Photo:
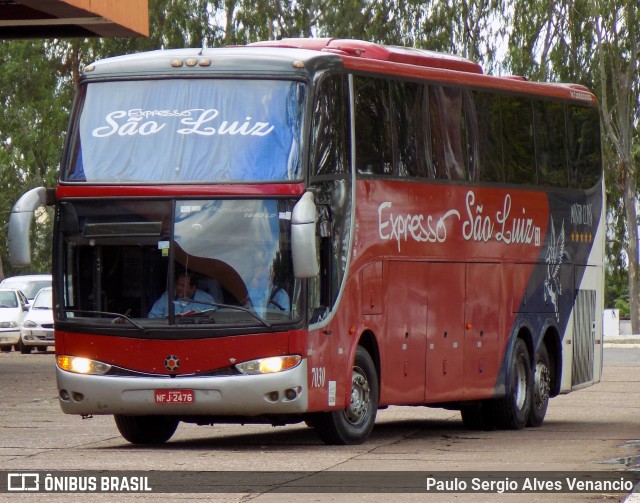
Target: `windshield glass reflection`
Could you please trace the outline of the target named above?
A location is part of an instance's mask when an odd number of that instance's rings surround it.
[[[295,200],[227,200],[123,201],[108,203],[66,203],[60,207],[63,242],[64,316],[67,321],[82,320],[86,322],[123,324],[129,327],[164,326],[177,324],[246,325],[269,327],[298,320],[300,316],[300,284],[294,279],[290,246],[291,212]]]

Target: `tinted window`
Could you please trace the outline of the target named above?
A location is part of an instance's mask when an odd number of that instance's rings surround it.
[[[570,186],[574,188],[588,188],[594,186],[599,179],[602,167],[601,162],[601,151],[599,118],[598,109],[576,106],[569,106],[568,111],[568,141]]]
[[[397,158],[394,175],[405,177],[427,177],[426,166],[426,149],[424,133],[425,129],[423,126],[424,122],[426,102],[425,97],[425,86],[417,83],[397,81],[391,81],[391,88],[393,119],[393,131],[396,135],[397,153]]]
[[[503,182],[505,178],[504,174],[502,144],[502,132],[500,102],[500,96],[483,92],[473,92],[473,98],[475,109],[477,122],[480,126],[478,129],[478,163],[479,179],[483,181],[492,182]]]
[[[556,187],[567,187],[567,168],[564,106],[558,103],[541,101],[534,101],[534,111],[536,142],[536,159],[538,174],[538,184]]]
[[[505,182],[509,183],[524,184],[536,184],[536,178],[534,144],[532,113],[531,99],[503,96],[501,100],[502,109],[504,154]]]
[[[439,179],[462,180],[467,179],[467,166],[466,137],[464,113],[464,98],[462,90],[455,88],[436,86],[431,86],[429,96],[431,136],[432,164],[433,174]]]
[[[345,80],[343,76],[336,75],[322,79],[317,88],[312,121],[312,174],[319,175],[335,175],[347,173],[349,169],[349,151],[347,139],[348,109],[348,100]]]
[[[393,171],[393,151],[391,135],[391,116],[389,92],[389,85],[387,80],[359,77],[355,77],[356,156],[358,172],[366,174],[391,175]]]

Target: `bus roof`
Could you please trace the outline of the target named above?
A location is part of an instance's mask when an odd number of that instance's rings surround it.
[[[389,46],[351,39],[317,38],[289,38],[280,40],[258,42],[244,46],[235,46],[223,48],[158,50],[104,59],[86,67],[83,78],[102,77],[146,76],[155,75],[184,77],[220,75],[233,76],[244,74],[272,76],[276,75],[309,77],[317,68],[341,67],[354,71],[393,75],[404,78],[415,78],[516,93],[531,94],[592,103],[598,102],[589,89],[579,84],[533,82],[519,76],[492,76],[484,74],[480,65],[462,57],[409,47]]]
[[[444,53],[400,46],[388,46],[357,40],[348,39],[316,38],[300,39],[290,38],[275,41],[257,42],[248,46],[287,47],[307,49],[382,61],[401,63],[432,68],[439,68],[458,71],[482,74],[482,68],[479,64],[464,58]]]

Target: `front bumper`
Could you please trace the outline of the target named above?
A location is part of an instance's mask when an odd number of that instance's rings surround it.
[[[307,361],[303,360],[298,366],[292,369],[274,374],[203,377],[132,377],[83,375],[56,369],[60,404],[63,412],[70,414],[93,415],[103,414],[146,415],[193,415],[248,416],[294,414],[306,412],[308,405],[307,374]],[[189,389],[194,391],[194,402],[179,404],[155,403],[154,390],[172,390]],[[292,400],[286,397],[287,390],[296,390],[296,395]]]
[[[23,329],[21,333],[22,344],[26,346],[54,346],[55,344],[54,330],[36,329],[32,330],[28,329]]]
[[[4,329],[0,331],[0,345],[4,346],[13,345],[18,343],[20,339],[20,329]]]

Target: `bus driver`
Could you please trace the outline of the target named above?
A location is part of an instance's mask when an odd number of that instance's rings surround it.
[[[175,287],[174,310],[176,315],[182,315],[194,312],[210,310],[216,308],[213,304],[222,300],[215,300],[213,296],[206,292],[197,288],[193,274],[189,272],[185,272],[178,275],[175,282]],[[158,318],[167,317],[169,313],[168,293],[164,292],[158,300],[154,304],[148,315],[149,318]]]

